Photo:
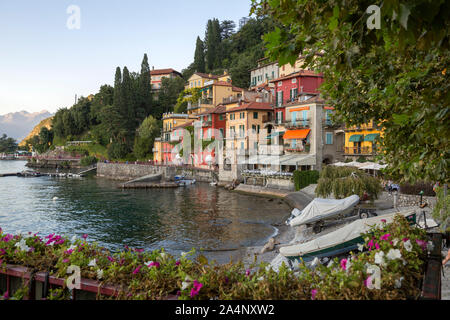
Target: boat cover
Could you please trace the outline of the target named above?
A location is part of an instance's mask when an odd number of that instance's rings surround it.
[[[358,238],[361,234],[366,233],[373,225],[382,223],[382,220],[386,220],[386,224],[392,222],[394,218],[397,214],[407,217],[415,213],[414,209],[409,211],[407,211],[383,215],[365,219],[359,219],[337,230],[305,243],[286,247],[281,247],[279,251],[284,257],[294,257],[301,256],[308,253],[329,248]]]
[[[325,218],[330,218],[336,215],[348,213],[354,206],[358,204],[360,199],[358,195],[354,195],[340,200],[332,199],[328,199],[316,198],[312,201],[303,209],[301,214],[297,217],[291,220],[289,223],[292,227],[321,220]]]

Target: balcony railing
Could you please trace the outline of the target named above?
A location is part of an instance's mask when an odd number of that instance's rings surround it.
[[[297,147],[293,148],[291,145],[287,144],[285,144],[284,147],[284,151],[288,153],[309,153],[310,151],[310,145],[306,145],[303,149],[303,147]]]
[[[203,98],[205,99],[201,99],[200,103],[203,104],[209,104],[209,105],[213,104],[213,99],[211,98]]]
[[[375,149],[371,147],[345,147],[344,150],[345,154],[350,155],[375,155],[377,154],[376,149]]]
[[[200,103],[199,102],[195,103],[188,102],[188,105],[187,110],[194,110],[199,108],[200,107]]]
[[[284,124],[286,128],[309,128],[310,126],[310,119],[296,119],[296,120],[294,123],[291,119],[290,121],[285,121]]]

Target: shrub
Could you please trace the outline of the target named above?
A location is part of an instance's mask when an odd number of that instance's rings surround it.
[[[400,185],[400,192],[403,194],[413,195],[417,195],[422,191],[424,191],[424,196],[432,196],[432,197],[436,196],[435,192],[433,190],[433,184],[424,182],[417,182],[419,183],[412,184],[404,183]]]
[[[97,163],[98,161],[98,159],[94,156],[86,156],[81,159],[80,164],[83,166],[90,166]]]
[[[129,150],[128,146],[126,144],[116,143],[118,142],[113,142],[108,146],[107,153],[109,159],[114,160],[119,159],[123,159],[128,154]]]
[[[293,174],[294,182],[296,191],[298,191],[310,185],[310,184],[314,184],[318,182],[319,176],[319,172],[315,170],[309,171],[300,171],[296,170]]]

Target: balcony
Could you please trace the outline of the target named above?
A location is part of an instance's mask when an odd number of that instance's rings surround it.
[[[203,98],[200,100],[200,104],[204,104],[211,105],[213,104],[213,100],[212,97],[206,97],[208,98]]]
[[[284,126],[288,129],[291,129],[310,128],[310,119],[296,119],[296,120],[294,123],[292,120],[283,122]]]
[[[282,145],[259,145],[258,148],[258,154],[263,155],[282,155],[284,152],[284,146]]]
[[[264,115],[262,118],[262,122],[264,123],[268,123],[273,122],[273,118],[272,116]]]
[[[347,155],[376,155],[377,153],[375,148],[371,147],[345,147],[344,150],[344,154]]]
[[[200,106],[200,102],[193,103],[189,102],[188,103],[187,110],[194,110],[199,108]]]
[[[299,146],[294,148],[290,145],[289,144],[285,144],[284,147],[284,151],[287,153],[293,153],[308,154],[310,151],[310,146],[309,144],[305,145],[305,147],[304,148]]]

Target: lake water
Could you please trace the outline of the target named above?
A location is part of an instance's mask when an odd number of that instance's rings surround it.
[[[70,237],[88,234],[88,240],[97,242],[101,245],[115,251],[123,249],[124,245],[151,250],[163,247],[169,252],[175,254],[195,248],[203,248],[209,250],[235,249],[250,246],[263,245],[277,230],[272,224],[280,223],[289,216],[290,210],[288,206],[279,200],[273,200],[234,193],[220,188],[201,183],[191,186],[174,189],[124,190],[117,188],[118,182],[92,176],[84,178],[60,178],[42,177],[36,178],[0,177],[0,227],[5,231],[11,233],[37,232],[42,236],[55,233]],[[0,161],[0,173],[18,172],[26,169],[24,161]]]

